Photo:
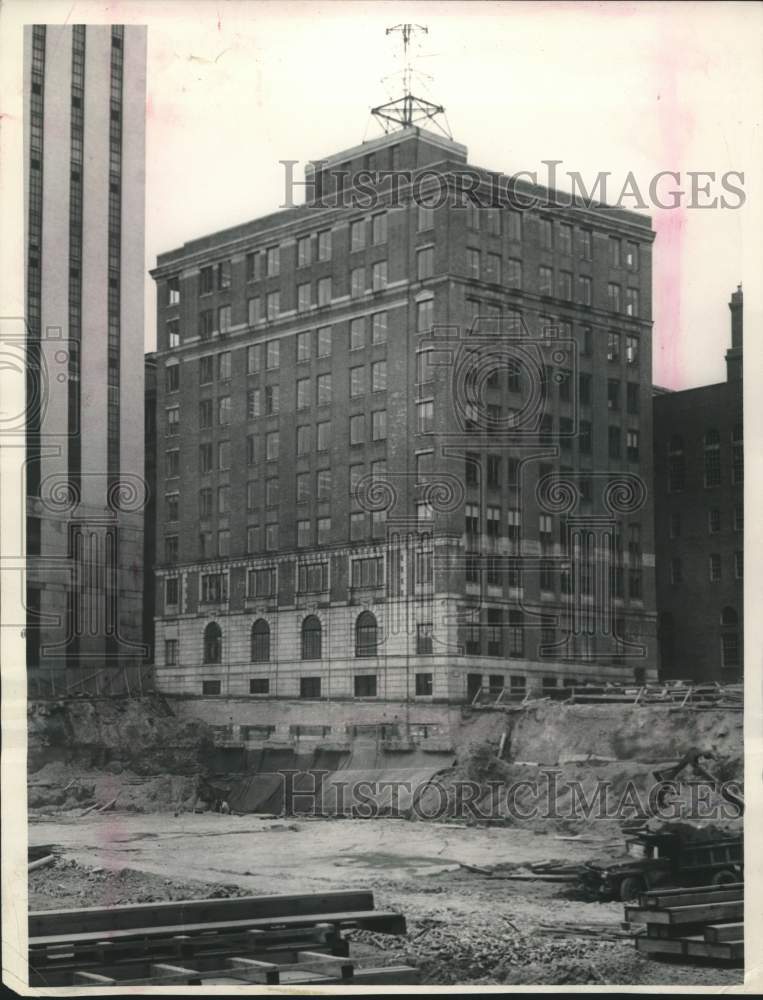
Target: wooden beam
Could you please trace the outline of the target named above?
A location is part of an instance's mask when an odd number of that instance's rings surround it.
[[[153,979],[164,985],[201,985],[201,973],[196,969],[187,968],[163,963],[156,963],[151,965],[149,975]]]
[[[702,904],[743,900],[743,888],[725,888],[713,891],[687,889],[679,893],[665,894],[649,894],[639,898],[640,904],[646,908],[651,909],[689,905],[698,905]]]
[[[72,986],[82,985],[96,987],[101,986],[113,986],[117,985],[116,980],[105,976],[93,973],[78,971],[73,974]]]
[[[704,930],[704,939],[709,943],[720,943],[734,940],[743,939],[744,933],[744,922],[732,922],[734,923],[716,924],[711,924],[706,926]]]
[[[709,893],[723,891],[737,890],[744,891],[744,882],[736,882],[719,885],[711,884],[686,887],[679,887],[650,890],[640,895],[639,900],[642,906],[649,906],[649,900],[665,897],[668,898],[688,892],[701,893],[707,892]]]
[[[354,972],[354,963],[345,957],[337,956],[332,956],[310,951],[299,951],[296,956],[300,967],[298,971],[305,971],[310,969],[328,975],[337,976],[343,979],[352,979]]]
[[[40,911],[29,913],[28,930],[30,938],[50,936],[67,932],[109,931],[176,924],[228,921],[249,918],[262,918],[279,916],[322,915],[353,910],[369,911],[374,908],[373,893],[368,891],[338,891],[329,893],[238,897],[227,899],[176,901],[148,904],[133,904],[117,907],[98,907],[78,909]]]
[[[260,981],[270,985],[278,985],[280,982],[280,968],[277,964],[250,959],[243,957],[234,957],[226,960],[225,967],[230,973],[234,970],[256,974],[259,973]]]
[[[626,907],[626,919],[636,922],[645,923],[655,923],[675,925],[703,922],[711,922],[715,923],[742,920],[744,915],[744,901],[730,901],[711,904],[706,904],[679,906],[662,909],[649,909],[637,907]]]

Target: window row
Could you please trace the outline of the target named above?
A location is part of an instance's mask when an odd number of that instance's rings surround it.
[[[711,553],[708,557],[707,570],[709,582],[720,582],[723,577],[723,559],[721,553]],[[674,585],[682,584],[686,580],[684,563],[681,557],[676,556],[671,558],[669,566],[669,575],[670,583]],[[743,580],[744,568],[744,555],[743,550],[739,550],[734,553],[733,560],[733,579]]]

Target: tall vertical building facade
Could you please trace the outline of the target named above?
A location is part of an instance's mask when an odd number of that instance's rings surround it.
[[[250,698],[465,702],[485,691],[519,693],[593,680],[640,681],[656,675],[653,512],[651,505],[651,225],[643,215],[575,201],[542,188],[519,186],[513,205],[493,197],[499,175],[469,166],[464,145],[412,125],[314,163],[307,175],[307,202],[190,242],[159,257],[153,273],[158,292],[156,661],[158,682],[165,692]]]
[[[146,31],[143,27],[34,25],[24,29],[26,277],[27,423],[27,655],[29,670],[89,669],[142,660],[141,622],[143,509],[146,496],[143,465],[144,245],[144,166]]]
[[[743,294],[740,286],[730,297],[731,347],[726,353],[727,381],[654,397],[656,541],[660,559],[657,566],[660,664],[661,676],[700,681],[739,682],[743,674],[744,476],[742,349],[743,345]]]

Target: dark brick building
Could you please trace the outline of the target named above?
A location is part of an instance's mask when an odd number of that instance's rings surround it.
[[[741,680],[743,661],[743,464],[742,369],[743,298],[741,288],[732,294],[730,303],[732,344],[726,355],[727,382],[659,395],[654,398],[655,502],[660,661],[661,677],[735,682]]]
[[[553,200],[554,192],[524,185],[524,207],[490,204],[496,174],[467,166],[465,146],[411,126],[319,162],[307,203],[190,242],[157,258],[157,547],[156,664],[160,686],[175,693],[381,700],[465,700],[481,688],[523,690],[591,679],[641,679],[656,669],[653,515],[651,507],[651,229],[648,218],[631,212]],[[410,170],[395,193],[381,181],[372,206],[337,200],[335,174],[365,170]],[[457,179],[467,170],[481,198],[477,207]],[[444,202],[423,208],[415,192]],[[333,207],[315,203],[329,192]]]

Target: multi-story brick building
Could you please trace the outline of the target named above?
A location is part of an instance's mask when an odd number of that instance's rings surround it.
[[[651,245],[654,235],[645,216],[599,206],[552,204],[553,191],[519,185],[524,205],[484,207],[496,175],[467,166],[465,146],[411,126],[323,160],[309,173],[308,202],[188,243],[158,257],[157,427],[157,570],[156,655],[158,684],[167,692],[309,699],[466,700],[483,687],[519,691],[590,679],[634,680],[655,673],[652,491],[643,488],[651,465]],[[380,179],[369,208],[352,201],[359,188],[334,176],[365,171],[406,171],[397,186]],[[483,206],[472,204],[462,179],[469,175]],[[422,206],[419,194],[440,192],[440,207]]]
[[[146,29],[137,25],[28,25],[24,32],[24,112],[25,152],[27,417],[26,446],[27,665],[36,681],[59,678],[62,687],[76,678],[75,667],[87,676],[104,667],[140,663],[144,655],[141,633],[144,481],[143,477],[144,229],[144,157],[146,64]],[[65,682],[55,671],[69,670]]]
[[[660,664],[660,673],[666,678],[736,682],[743,676],[743,582],[744,472],[742,395],[743,292],[739,288],[730,299],[732,347],[726,352],[727,382],[661,394],[654,399],[655,462],[655,498]]]

